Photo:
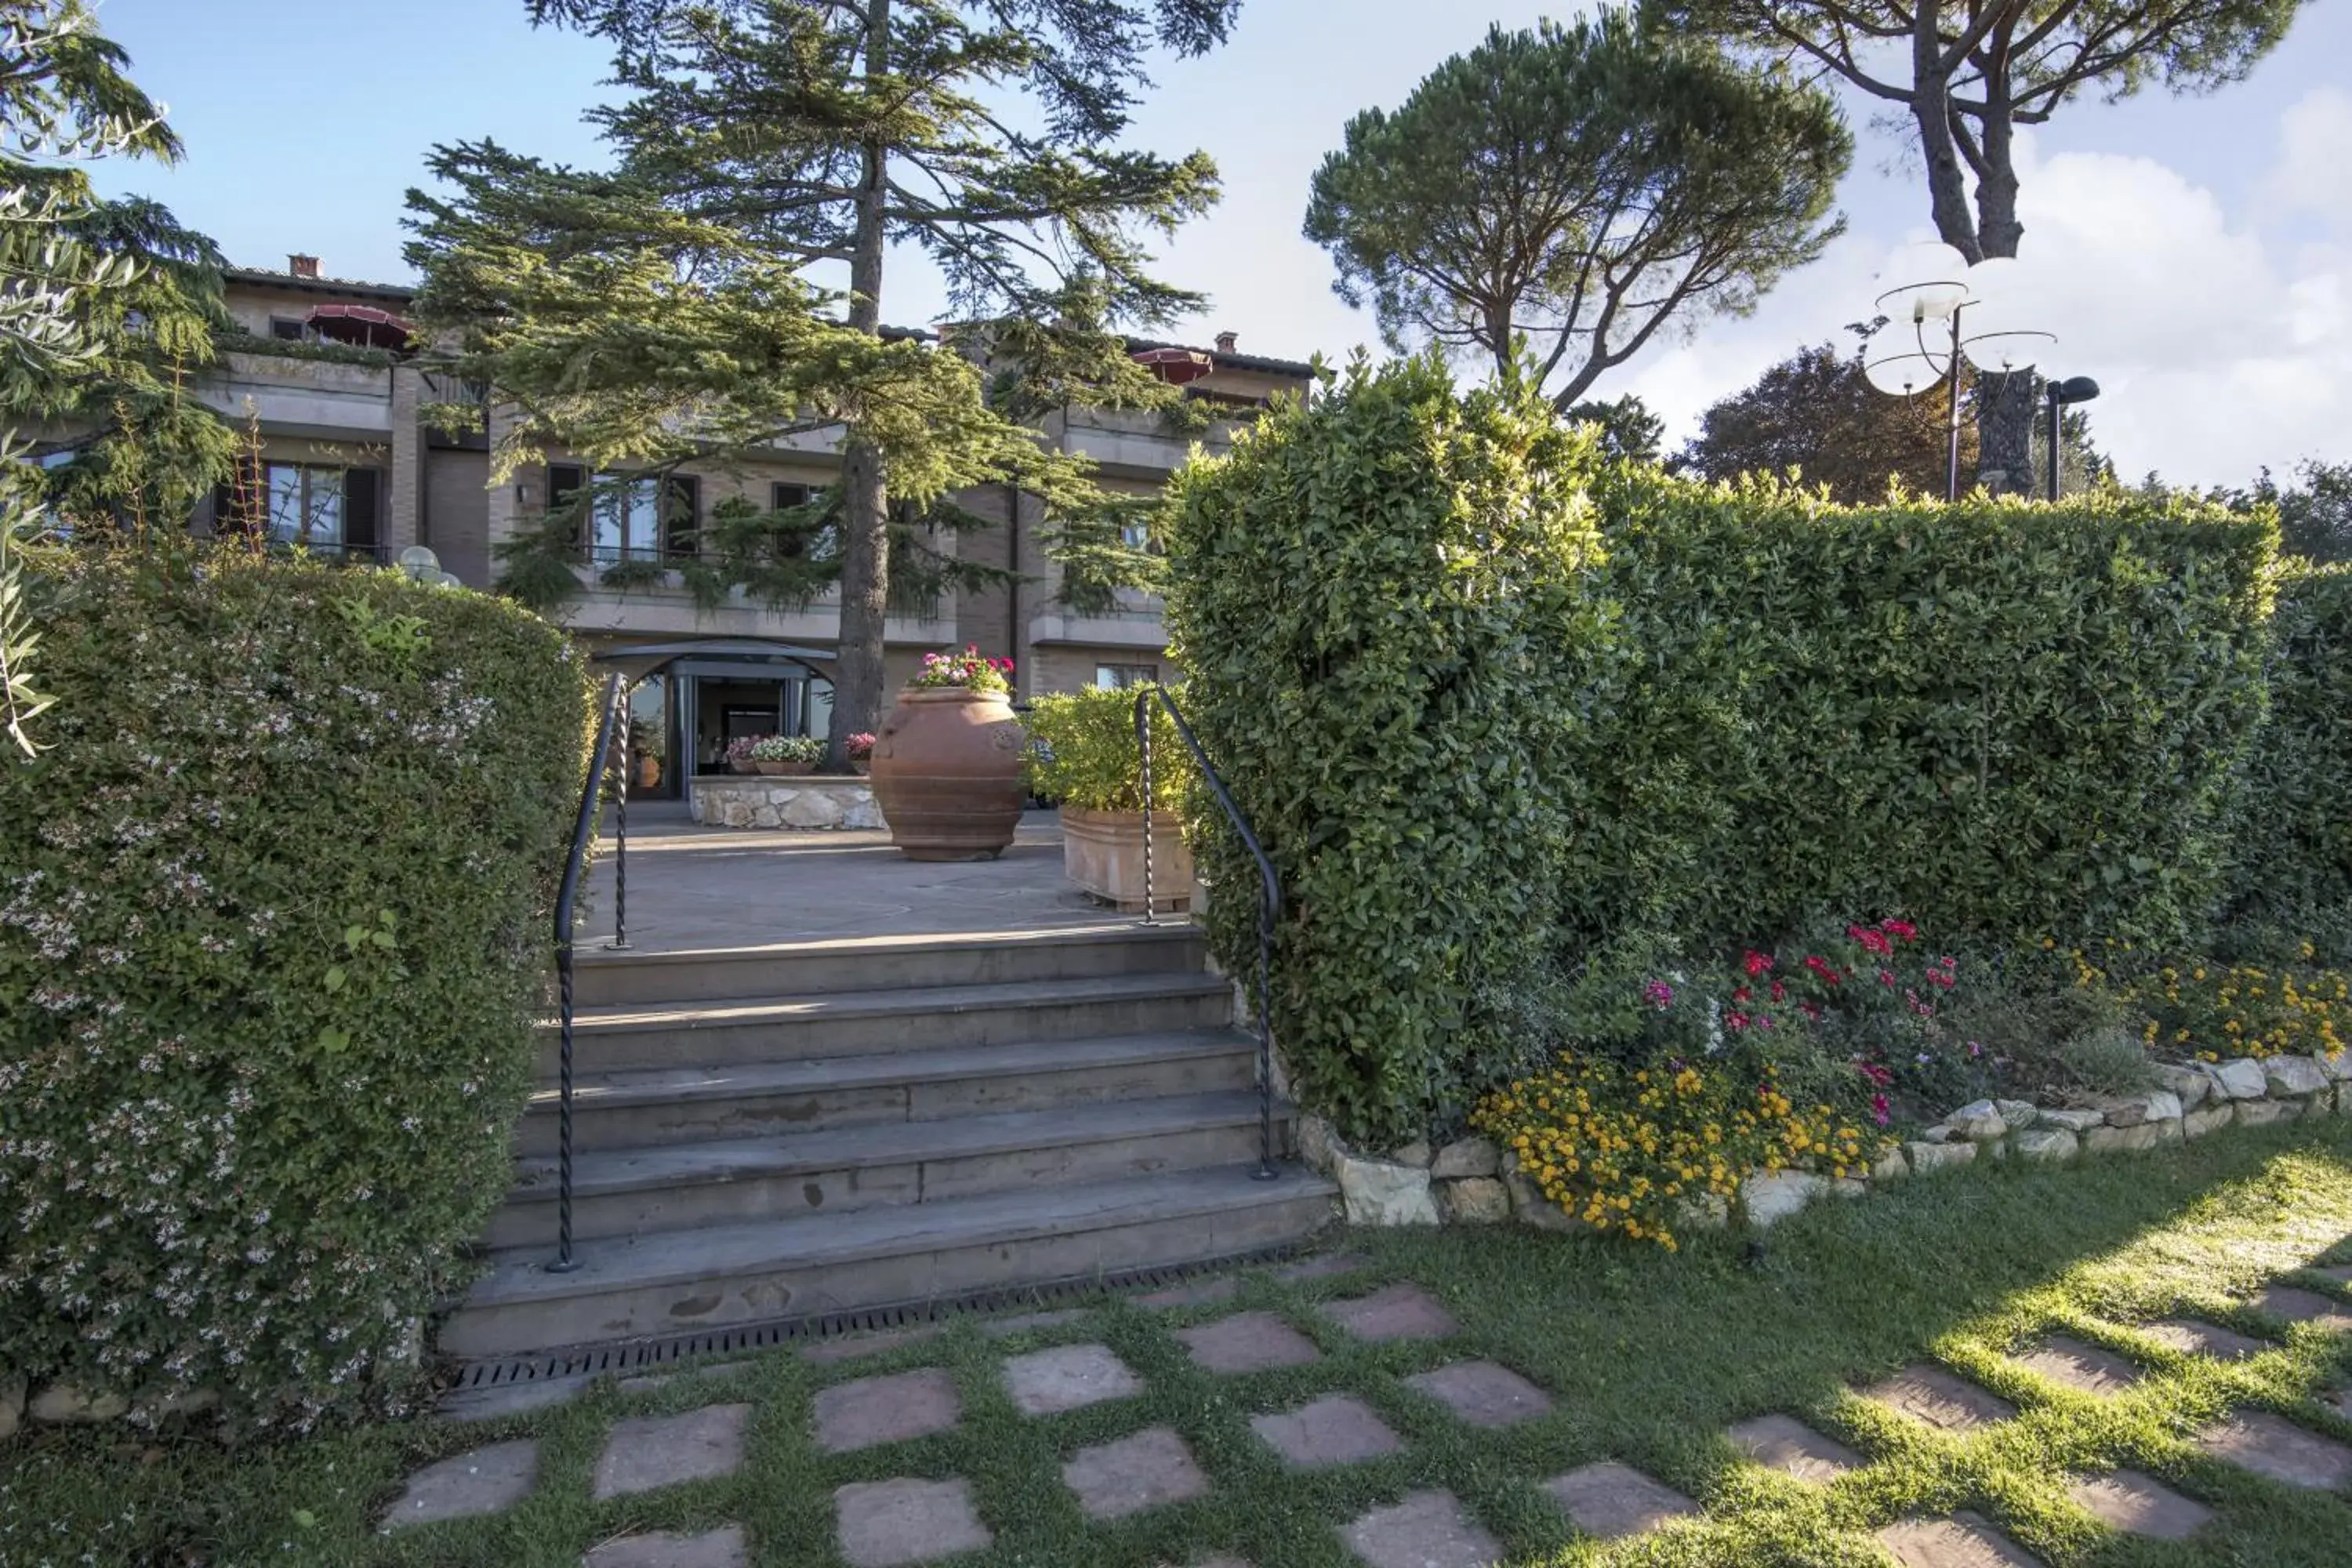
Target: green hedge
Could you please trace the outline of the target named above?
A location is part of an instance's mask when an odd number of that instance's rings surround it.
[[[1230,458],[1189,467],[1178,479],[1168,614],[1174,656],[1189,674],[1178,696],[1212,758],[1277,862],[1288,907],[1276,943],[1273,1024],[1298,1096],[1364,1138],[1407,1137],[1430,1119],[1467,1110],[1461,1064],[1509,1049],[1511,991],[1549,950],[1553,857],[1564,837],[1559,787],[1570,730],[1560,722],[1562,671],[1593,633],[1574,568],[1594,536],[1588,489],[1600,464],[1590,431],[1559,426],[1540,403],[1482,390],[1457,399],[1442,368],[1418,360],[1371,372],[1360,363],[1310,409],[1285,405],[1238,434]],[[1211,814],[1197,850],[1202,873],[1218,889],[1208,912],[1213,944],[1232,973],[1255,973],[1257,874],[1233,835]]]
[[[2270,717],[2247,762],[2237,830],[2230,915],[2233,922],[2286,938],[2313,940],[2327,950],[2332,963],[2352,962],[2352,565],[2294,569],[2283,574],[2273,624],[2275,646],[2270,670]]]
[[[1584,828],[1565,889],[1571,928],[1588,938],[1642,925],[1715,945],[1772,939],[1822,918],[1906,915],[1938,942],[2052,933],[2073,938],[2170,939],[2200,931],[2224,890],[2231,776],[2261,723],[2273,524],[2207,507],[2109,494],[2049,506],[1987,500],[1841,508],[1770,481],[1713,487],[1621,468],[1604,491],[1607,559],[1593,585],[1610,602],[1619,640],[1589,699],[1604,716],[1574,765]]]
[[[398,1390],[419,1319],[453,1281],[453,1264],[509,1184],[509,1132],[526,1089],[548,951],[547,911],[583,766],[584,675],[570,640],[514,605],[475,594],[421,588],[391,573],[170,550],[61,564],[53,582],[67,595],[42,651],[49,750],[35,763],[0,768],[0,1370],[156,1402],[192,1389],[219,1390],[243,1417],[296,1421]]]

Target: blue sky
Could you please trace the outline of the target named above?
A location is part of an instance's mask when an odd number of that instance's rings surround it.
[[[2315,4],[2250,80],[2203,99],[2149,94],[2118,106],[2081,101],[2027,140],[2022,205],[2042,315],[2061,334],[2063,372],[2096,375],[2106,395],[2092,410],[2096,436],[2130,475],[2153,468],[2182,482],[2236,482],[2307,457],[2352,458],[2352,7]],[[577,114],[600,90],[604,53],[577,36],[530,29],[517,0],[104,0],[100,25],[133,53],[135,79],[166,104],[189,153],[182,166],[101,165],[101,186],[157,196],[245,265],[282,266],[288,251],[313,251],[336,276],[401,280],[402,200],[433,143],[485,136],[550,157],[593,162],[597,148]],[[1247,0],[1234,44],[1202,60],[1167,63],[1132,132],[1135,142],[1169,153],[1205,148],[1224,173],[1225,201],[1165,251],[1164,274],[1213,298],[1188,337],[1235,330],[1245,351],[1302,358],[1377,340],[1371,321],[1331,295],[1328,258],[1298,236],[1309,174],[1358,109],[1395,104],[1443,57],[1474,45],[1491,21],[1516,26],[1575,9],[1562,5],[1431,5],[1424,0]],[[1595,392],[1640,391],[1685,435],[1708,403],[1864,311],[1879,261],[1901,239],[1927,237],[1924,196],[1900,142],[1853,104],[1860,153],[1840,197],[1851,231],[1821,262],[1788,279],[1748,320],[1701,321],[1688,342],[1656,343]],[[937,289],[910,258],[886,284],[886,315],[898,321],[927,321],[941,307]]]

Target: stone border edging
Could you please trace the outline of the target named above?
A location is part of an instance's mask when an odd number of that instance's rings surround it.
[[[2352,1050],[2327,1056],[2284,1055],[2213,1063],[2158,1064],[2161,1089],[2100,1100],[2088,1108],[2049,1110],[2014,1100],[1983,1100],[1963,1106],[1876,1162],[1866,1173],[1841,1180],[1802,1170],[1759,1173],[1742,1183],[1738,1205],[1751,1225],[1767,1227],[1824,1194],[1863,1196],[1873,1185],[1989,1159],[2063,1163],[2089,1155],[2145,1150],[2238,1125],[2254,1125],[2332,1114],[2352,1117]],[[1586,1228],[1543,1195],[1493,1141],[1476,1136],[1437,1147],[1420,1141],[1379,1158],[1353,1151],[1317,1115],[1301,1115],[1295,1134],[1300,1158],[1339,1184],[1348,1223],[1374,1226],[1517,1223],[1563,1232]],[[1727,1224],[1729,1205],[1711,1195],[1684,1224]]]
[[[737,828],[873,829],[886,826],[866,775],[808,775],[715,774],[689,780],[689,815],[698,823]]]

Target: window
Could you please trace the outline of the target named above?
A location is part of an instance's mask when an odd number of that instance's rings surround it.
[[[584,486],[593,486],[583,531],[591,562],[603,565],[632,561],[690,558],[698,553],[698,481],[694,476],[627,476],[600,472],[591,480],[582,465],[551,464],[549,469],[550,510],[564,507]]]
[[[1152,533],[1149,524],[1141,521],[1130,521],[1121,524],[1120,534],[1122,543],[1130,550],[1148,552],[1153,548]]]
[[[778,552],[788,557],[806,556],[809,560],[820,562],[831,560],[838,552],[838,531],[836,522],[829,521],[809,532],[778,539]],[[771,510],[779,512],[824,501],[827,494],[827,488],[794,482],[777,482],[772,485]]]
[[[269,321],[269,334],[272,338],[284,341],[301,341],[307,336],[306,326],[302,321],[289,318],[272,317]]]
[[[215,510],[216,531],[247,531],[275,543],[303,546],[324,554],[371,554],[376,546],[380,472],[376,470],[268,461],[248,468],[242,466],[237,483],[216,489]]]
[[[1157,683],[1160,678],[1157,664],[1097,664],[1094,683],[1097,689],[1123,690]]]

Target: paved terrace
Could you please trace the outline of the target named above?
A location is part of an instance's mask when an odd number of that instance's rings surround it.
[[[690,821],[680,803],[656,803],[631,806],[627,874],[628,935],[632,951],[652,953],[881,937],[1071,931],[1123,925],[1136,919],[1092,903],[1065,880],[1059,822],[1052,812],[1027,813],[1013,846],[997,861],[919,864],[901,857],[884,830],[761,831],[713,827]],[[583,951],[602,948],[613,933],[614,848],[609,808],[577,938]]]

